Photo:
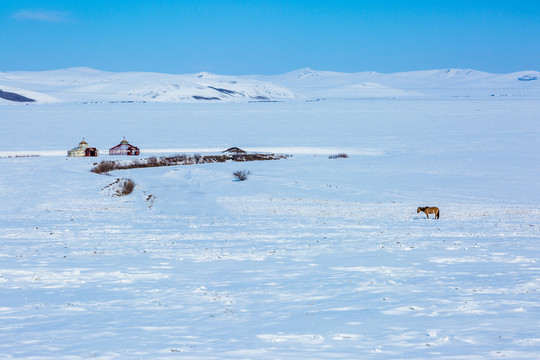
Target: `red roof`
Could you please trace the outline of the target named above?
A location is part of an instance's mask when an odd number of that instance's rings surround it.
[[[112,154],[122,154],[130,152],[134,152],[139,150],[139,148],[134,146],[130,144],[124,139],[120,144],[110,149],[109,148],[109,153]]]

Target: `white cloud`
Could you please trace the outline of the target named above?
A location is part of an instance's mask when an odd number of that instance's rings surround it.
[[[13,14],[12,17],[19,20],[30,20],[37,21],[52,22],[56,23],[66,21],[69,15],[67,12],[52,11],[46,10],[22,10]]]

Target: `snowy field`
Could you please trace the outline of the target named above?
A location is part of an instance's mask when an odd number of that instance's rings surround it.
[[[6,105],[0,108],[0,358],[5,359],[446,359],[540,359],[540,101],[508,99],[464,100],[380,100],[220,104],[84,104]],[[116,171],[107,176],[88,172],[95,161],[108,160],[107,150],[124,139],[141,148],[141,157],[179,153],[216,153],[234,145],[246,150],[293,154],[290,159],[261,162],[208,164]],[[133,179],[137,185],[133,194],[112,198],[103,188],[120,177]],[[102,152],[98,158],[65,158],[65,153],[83,138]],[[417,206],[438,206],[442,213],[438,221],[416,213]],[[253,173],[246,182],[233,181],[232,171],[245,169]],[[329,154],[348,153],[347,159],[328,159]]]

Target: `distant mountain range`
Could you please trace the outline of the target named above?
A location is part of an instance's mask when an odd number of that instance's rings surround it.
[[[344,73],[314,70],[306,68],[279,75],[230,76],[207,73],[185,74],[181,75],[139,72],[109,72],[86,68],[70,68],[61,70],[45,71],[0,72],[0,104],[16,103],[103,102],[235,102],[346,99],[399,98],[429,99],[454,98],[480,98],[503,97],[540,99],[540,71],[527,71],[505,74],[496,74],[464,69],[450,69],[404,72],[387,74],[374,72]]]

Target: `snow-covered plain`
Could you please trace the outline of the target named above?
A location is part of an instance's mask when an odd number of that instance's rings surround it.
[[[540,348],[540,125],[540,100],[494,99],[482,100],[378,100],[220,104],[56,104],[0,107],[0,214],[0,359],[393,359],[538,359]],[[264,162],[207,164],[117,171],[108,176],[88,172],[94,162],[111,158],[104,153],[124,137],[142,150],[141,157],[171,153],[214,153],[235,145],[249,151],[269,151],[294,155],[290,159]],[[111,197],[102,189],[119,177],[133,179],[137,185],[135,192],[125,197]],[[83,138],[103,152],[99,158],[66,158],[64,153]],[[418,206],[439,206],[441,218],[435,221],[415,212]],[[243,168],[253,173],[246,182],[233,181],[232,172]],[[347,153],[348,159],[328,159],[328,154]],[[18,154],[37,154],[41,157],[13,157]]]

